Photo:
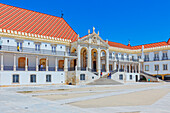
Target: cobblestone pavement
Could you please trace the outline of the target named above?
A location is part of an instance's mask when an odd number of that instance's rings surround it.
[[[5,87],[7,88],[1,87],[0,90],[0,113],[107,113],[138,113],[142,112],[153,113],[170,113],[170,93],[167,94],[158,100],[154,103],[150,105],[132,106],[121,106],[109,107],[87,108],[82,108],[77,106],[73,106],[73,105],[69,103],[73,103],[88,100],[103,98],[117,95],[128,94],[137,92],[150,90],[155,89],[161,89],[163,88],[170,89],[170,84],[168,83],[131,83],[133,84],[128,84],[111,86],[58,86],[54,85],[50,86],[42,86],[14,87]],[[71,94],[83,94],[85,93],[96,93],[96,94],[77,97],[65,99],[55,100],[52,101],[47,99],[35,97],[37,96],[48,95]],[[54,90],[61,89],[77,89],[75,88],[81,89],[86,88],[87,90],[82,90],[64,91],[66,90],[60,91],[56,91]],[[127,88],[118,89],[119,86],[122,87],[127,86],[133,88],[125,89]],[[94,88],[92,87],[100,88],[96,90],[88,90],[89,87],[90,88]],[[146,86],[144,85],[149,85],[146,87],[135,87],[138,86]],[[113,87],[110,89],[104,88],[106,87]],[[26,93],[19,93],[17,92],[22,92],[23,91]],[[34,92],[35,91],[36,93],[32,93],[32,91]],[[49,92],[45,90],[50,90]],[[41,92],[41,91],[45,91],[46,92]],[[101,88],[102,90],[99,89]],[[146,96],[148,95],[143,95]]]

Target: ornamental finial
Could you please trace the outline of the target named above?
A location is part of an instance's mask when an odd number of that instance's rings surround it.
[[[93,33],[95,33],[95,27],[93,27]]]

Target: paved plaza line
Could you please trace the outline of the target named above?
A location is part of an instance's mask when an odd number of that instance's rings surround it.
[[[161,86],[154,86],[145,88],[135,89],[129,89],[131,90],[127,89],[120,92],[115,92],[100,94],[87,96],[74,98],[69,99],[57,100],[55,101],[58,103],[63,104],[67,104],[80,101],[88,100],[101,98],[111,96],[123,94],[126,94],[136,92],[148,90],[155,89],[157,89],[162,88],[167,86],[165,85]]]

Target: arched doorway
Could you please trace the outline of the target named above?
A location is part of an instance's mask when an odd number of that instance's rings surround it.
[[[147,80],[145,76],[141,75],[140,76],[140,82],[147,82]]]
[[[71,50],[71,56],[75,56],[77,53],[76,52],[76,48],[73,47]]]
[[[75,70],[75,66],[78,65],[76,63],[76,59],[72,59],[70,62],[70,66],[71,70]]]
[[[81,51],[81,70],[86,70],[87,64],[87,49],[86,48],[82,48]]]
[[[45,71],[46,69],[46,58],[41,58],[40,60],[39,67],[40,71]]]
[[[156,77],[162,80],[162,76],[160,75],[156,75]]]
[[[91,66],[92,64],[91,68],[92,66],[92,71],[96,72],[97,70],[97,50],[96,49],[92,49],[91,52],[92,58],[91,56],[92,60]]]
[[[165,81],[170,82],[170,75],[165,75],[164,78]]]
[[[18,68],[25,68],[25,57],[19,57],[18,60]],[[28,58],[27,60],[27,67],[28,65]]]
[[[64,69],[64,60],[59,60],[58,63],[58,69],[59,71],[63,71]]]
[[[101,71],[104,72],[106,72],[106,51],[105,50],[101,50],[101,55],[100,53],[101,57],[100,61],[102,66],[102,67]]]

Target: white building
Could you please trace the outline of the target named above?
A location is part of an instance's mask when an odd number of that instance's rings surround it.
[[[0,4],[0,17],[2,21],[0,28],[0,75],[0,86],[23,85],[57,84],[86,84],[107,75],[111,73],[110,78],[117,81],[122,82],[135,82],[141,79],[145,78],[147,82],[148,80],[152,81],[152,79],[147,77],[161,75],[157,77],[164,79],[170,79],[170,39],[166,42],[162,42],[137,46],[133,46],[131,47],[129,43],[128,46],[115,42],[105,41],[99,36],[99,32],[95,34],[95,28],[93,28],[93,32],[88,31],[88,35],[80,38],[78,34],[68,25],[66,21],[62,18],[40,13],[3,4]]]

